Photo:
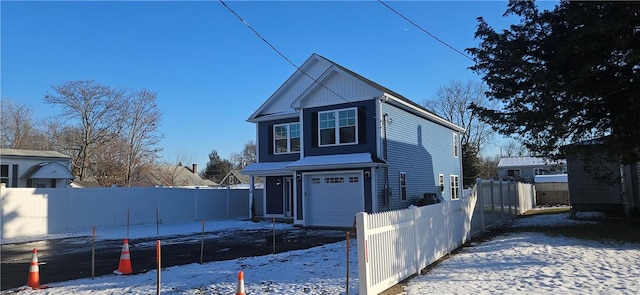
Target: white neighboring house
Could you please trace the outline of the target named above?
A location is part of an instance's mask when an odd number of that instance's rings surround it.
[[[30,150],[12,149],[0,149],[0,182],[3,187],[21,187],[44,188],[64,188],[69,187],[70,183],[74,178],[71,172],[71,157],[55,151]]]
[[[497,166],[499,175],[499,177],[506,179],[513,179],[532,183],[537,175],[547,175],[562,174],[566,173],[567,164],[565,159],[555,160],[539,157],[523,156],[519,156],[517,157],[505,157],[501,158]]]

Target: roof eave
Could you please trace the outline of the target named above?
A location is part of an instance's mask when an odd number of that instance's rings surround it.
[[[465,129],[436,115],[430,112],[426,111],[426,110],[406,101],[406,100],[395,96],[389,93],[383,93],[383,99],[390,100],[393,102],[411,110],[412,110],[426,118],[439,124],[459,132],[465,132]]]

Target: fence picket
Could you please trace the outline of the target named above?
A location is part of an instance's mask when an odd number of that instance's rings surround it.
[[[503,181],[483,180],[479,179],[470,193],[459,200],[446,202],[420,207],[411,207],[407,209],[369,214],[363,212],[356,214],[357,240],[358,249],[359,293],[363,295],[379,293],[412,275],[418,273],[424,268],[460,246],[472,238],[482,233],[487,229],[494,227],[532,208],[535,204],[535,191],[530,184],[526,184],[506,182],[507,188]],[[480,219],[480,225],[473,224],[474,217]],[[497,196],[501,205],[496,209]],[[507,198],[503,196],[506,188]],[[507,204],[509,209],[505,211]]]

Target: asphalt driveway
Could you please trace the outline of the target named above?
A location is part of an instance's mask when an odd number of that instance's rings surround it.
[[[1,291],[26,285],[33,249],[37,247],[41,284],[91,277],[92,246],[90,237],[75,237],[51,240],[1,245]],[[206,232],[204,239],[203,262],[227,260],[246,257],[263,255],[313,247],[345,240],[345,230],[293,228],[275,231],[275,250],[274,246],[274,231],[266,229],[242,229]],[[198,234],[178,235],[161,237],[162,251],[162,267],[167,267],[200,262],[202,235]],[[148,271],[156,268],[156,237],[152,238],[129,239],[132,266],[134,274]],[[110,275],[118,266],[122,244],[122,240],[102,240],[95,243],[95,276]]]

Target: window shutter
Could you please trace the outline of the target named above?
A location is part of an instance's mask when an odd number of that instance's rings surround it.
[[[13,165],[12,174],[12,182],[11,187],[18,187],[18,165],[16,164]]]
[[[311,115],[311,146],[314,147],[318,147],[318,112],[312,112]]]
[[[268,124],[267,127],[268,132],[266,132],[267,134],[268,155],[274,155],[274,128],[274,124]]]
[[[361,144],[366,144],[367,140],[367,120],[368,120],[367,116],[366,107],[358,107],[358,115],[357,113],[358,121],[358,143]]]

